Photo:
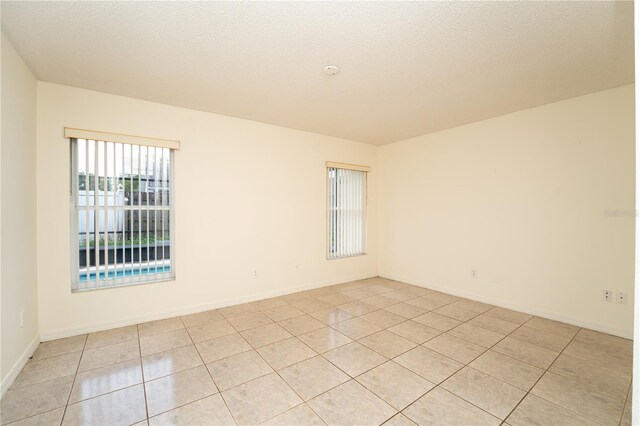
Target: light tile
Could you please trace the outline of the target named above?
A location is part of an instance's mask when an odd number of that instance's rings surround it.
[[[411,349],[417,345],[417,344],[394,333],[384,330],[375,333],[358,340],[358,342],[368,347],[378,353],[388,358],[392,358]]]
[[[363,337],[374,333],[381,330],[381,328],[371,323],[364,320],[360,317],[337,323],[330,326],[343,334],[353,339],[358,339]]]
[[[147,381],[155,379],[199,366],[203,364],[200,356],[194,345],[182,347],[167,351],[146,356],[142,358],[143,371],[145,381]]]
[[[342,291],[341,294],[345,295],[354,299],[360,300],[369,297],[374,296],[376,293],[371,292],[363,288],[359,288],[359,289],[348,290],[346,291]]]
[[[148,414],[151,417],[214,394],[218,392],[214,383],[204,366],[200,366],[195,368],[164,377],[145,383]]]
[[[575,337],[575,340],[592,345],[602,352],[609,353],[614,353],[619,356],[633,358],[633,341],[628,339],[623,338],[586,329],[581,329]]]
[[[137,339],[127,341],[120,343],[107,346],[103,346],[83,351],[78,371],[81,372],[139,358],[140,353],[139,343]]]
[[[522,313],[499,307],[495,307],[485,313],[485,315],[491,317],[519,325],[522,325],[533,317],[532,315]]]
[[[248,351],[207,364],[207,366],[218,388],[222,391],[273,372],[273,369],[254,351]]]
[[[126,388],[143,382],[141,363],[139,359],[136,359],[92,370],[77,374],[70,397],[69,403],[73,403],[105,394],[117,390]]]
[[[224,320],[224,317],[216,310],[207,311],[186,315],[181,317],[184,326],[188,328],[200,325],[209,322],[214,322]]]
[[[441,334],[441,332],[411,320],[405,322],[389,328],[388,330],[416,343],[421,344]]]
[[[450,303],[448,302],[442,301],[426,298],[426,296],[422,296],[417,298],[408,300],[403,303],[405,303],[422,309],[426,312],[427,311],[432,311],[436,309],[440,308]]]
[[[65,409],[66,408],[59,408],[54,410],[50,411],[20,420],[11,424],[11,426],[45,426],[60,425]]]
[[[55,379],[20,388],[11,387],[2,398],[0,401],[0,423],[5,424],[50,411],[65,406],[67,402],[74,378],[74,375],[67,376]]]
[[[414,321],[422,324],[442,332],[445,332],[461,324],[461,321],[445,316],[432,312],[428,312],[413,319]]]
[[[86,341],[85,350],[105,346],[112,345],[138,339],[138,329],[136,325],[129,326],[97,332],[89,334]]]
[[[527,326],[561,336],[565,337],[572,338],[577,334],[580,328],[572,325],[560,322],[538,317],[534,317],[525,323],[526,327]]]
[[[620,421],[624,407],[624,400],[602,393],[597,389],[588,386],[551,373],[546,373],[534,387],[530,392],[539,397],[548,401],[553,401],[555,404],[602,424],[616,424]]]
[[[264,326],[244,331],[241,334],[249,344],[256,348],[292,337],[292,335],[278,324],[269,324]]]
[[[234,425],[236,424],[220,394],[216,394],[180,407],[156,416],[149,419],[149,426],[200,425],[223,426]]]
[[[165,319],[144,323],[138,325],[138,330],[140,338],[145,337],[151,336],[181,329],[184,329],[184,325],[180,317],[175,317],[171,318]]]
[[[505,337],[503,335],[466,323],[464,323],[459,326],[447,332],[449,334],[455,337],[457,337],[487,348],[491,347]]]
[[[388,311],[383,310],[379,310],[364,315],[360,317],[362,319],[373,324],[382,329],[388,328],[403,322],[406,320],[404,317],[394,314]]]
[[[197,343],[196,348],[205,363],[209,363],[234,355],[247,351],[252,349],[251,345],[238,333],[234,333],[222,337]]]
[[[344,345],[353,341],[353,340],[330,327],[325,327],[320,329],[319,329],[297,336],[298,338],[312,349],[318,353],[323,353]]]
[[[508,417],[507,422],[513,426],[526,426],[537,425],[544,426],[548,425],[569,426],[583,425],[586,426],[595,426],[598,424],[571,411],[531,394],[528,394],[520,404],[516,408],[512,414]]]
[[[399,289],[401,290],[396,290],[386,293],[385,292],[385,297],[387,297],[395,300],[399,302],[403,302],[417,297],[414,293],[405,289]]]
[[[526,394],[526,392],[470,367],[464,368],[442,383],[443,388],[501,419],[505,419]]]
[[[347,381],[351,378],[321,356],[316,356],[283,369],[279,371],[279,375],[283,378],[296,393],[305,400],[308,400]]]
[[[483,313],[493,308],[495,306],[488,304],[484,303],[467,299],[461,299],[452,303],[451,306],[464,309],[470,311],[475,312],[479,314]]]
[[[448,357],[464,364],[467,364],[479,356],[487,350],[483,347],[447,334],[442,334],[426,342],[424,346]]]
[[[279,297],[272,298],[266,299],[256,301],[252,303],[257,310],[262,311],[268,310],[274,308],[288,305],[288,303],[283,299]]]
[[[294,337],[270,344],[257,349],[258,353],[270,364],[273,369],[277,370],[318,355],[315,352],[297,338]]]
[[[332,425],[357,425],[380,424],[384,422],[396,414],[396,410],[354,380],[352,380],[319,396],[308,402],[309,406],[322,418],[325,423]]]
[[[323,328],[325,325],[319,321],[312,317],[308,315],[305,315],[292,318],[279,322],[279,325],[286,329],[290,333],[295,335],[303,334],[312,331],[316,329]]]
[[[238,424],[245,425],[255,425],[266,421],[278,415],[287,411],[302,402],[302,401],[277,374],[273,373],[222,392],[222,395]]]
[[[194,343],[196,343],[230,334],[237,332],[230,323],[225,320],[220,321],[209,322],[196,326],[187,329]]]
[[[362,298],[362,302],[375,306],[381,309],[397,304],[398,301],[394,299],[386,297],[387,296],[379,294],[374,296],[363,299]]]
[[[347,320],[354,317],[353,315],[349,313],[338,308],[332,307],[333,308],[326,309],[316,312],[312,313],[311,316],[320,321],[324,324],[329,325]]]
[[[40,343],[31,360],[36,361],[61,355],[71,354],[69,353],[79,352],[83,350],[87,335],[83,333],[83,335],[65,338]]]
[[[66,410],[62,425],[130,425],[146,419],[145,396],[142,384],[69,405]]]
[[[417,424],[424,425],[490,425],[496,426],[500,425],[501,421],[493,416],[464,400],[439,387],[432,390],[402,412]]]
[[[457,320],[462,322],[467,321],[479,315],[479,313],[460,308],[452,304],[444,306],[433,311],[438,314],[446,316]]]
[[[632,359],[623,354],[616,353],[612,351],[602,351],[600,346],[595,345],[581,341],[573,340],[565,349],[562,353],[578,358],[591,364],[597,366],[607,369],[619,374],[630,376],[632,367]]]
[[[245,303],[242,304],[225,307],[218,309],[218,312],[228,320],[229,319],[238,316],[240,316],[258,311],[258,308],[252,303]]]
[[[160,352],[193,344],[192,343],[191,338],[185,329],[180,329],[160,334],[154,334],[140,338],[140,347],[142,356]]]
[[[260,312],[255,312],[229,318],[228,320],[235,329],[239,331],[242,331],[255,328],[269,324],[273,322],[271,319],[264,314]]]
[[[355,377],[376,366],[381,364],[387,360],[386,358],[357,342],[354,342],[325,353],[323,356],[343,371],[350,375],[351,377]]]
[[[28,361],[13,383],[12,388],[18,388],[23,387],[70,375],[76,373],[81,355],[80,351],[73,353],[47,358],[37,361]]]
[[[626,398],[631,381],[631,377],[626,375],[614,372],[587,361],[582,360],[563,353],[556,360],[549,369],[549,371],[575,381],[595,388],[602,392],[616,397],[622,399]]]
[[[491,350],[489,350],[469,364],[472,367],[487,374],[517,387],[528,392],[531,388],[543,374],[544,370],[516,359]]]
[[[398,413],[393,417],[386,422],[385,422],[383,426],[416,426],[418,425],[401,413]]]
[[[570,341],[572,337],[561,336],[536,329],[524,325],[510,334],[510,337],[540,346],[556,352],[561,352],[567,345]]]
[[[292,305],[304,312],[308,314],[311,313],[330,308],[332,305],[329,304],[317,299],[310,299],[306,300],[297,302],[293,302]]]
[[[476,317],[469,321],[469,324],[482,328],[489,330],[502,335],[506,335],[512,332],[518,328],[518,325],[511,322],[506,321],[486,315],[487,314],[483,314]]]
[[[411,319],[421,315],[427,312],[425,309],[405,303],[399,303],[385,308],[386,311],[390,312],[403,317],[407,319]]]
[[[307,404],[301,404],[275,417],[262,424],[262,425],[277,426],[325,426],[325,424]]]
[[[340,293],[334,293],[336,294],[331,294],[317,297],[318,299],[332,306],[335,306],[348,303],[354,301],[355,299]]]
[[[378,309],[377,307],[360,301],[355,301],[342,305],[338,305],[338,308],[351,314],[354,316],[359,316],[367,313],[372,312]]]
[[[431,382],[437,384],[443,381],[463,367],[463,364],[429,349],[419,346],[393,359],[395,362],[422,376]]]
[[[517,359],[543,369],[548,368],[558,355],[558,353],[532,344],[508,337],[507,337],[492,347],[492,350]]]
[[[304,312],[300,310],[293,306],[287,304],[282,306],[274,307],[269,309],[263,310],[263,313],[273,321],[280,321],[298,316],[304,315]]]
[[[397,410],[401,410],[433,388],[435,385],[422,377],[392,361],[389,361],[357,377],[356,380]]]

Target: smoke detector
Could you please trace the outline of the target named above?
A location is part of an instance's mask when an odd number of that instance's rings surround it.
[[[339,67],[338,67],[334,65],[329,65],[324,67],[323,72],[327,75],[334,76],[332,75],[337,75],[340,71]]]

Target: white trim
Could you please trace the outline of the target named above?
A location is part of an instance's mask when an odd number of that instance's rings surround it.
[[[379,273],[380,277],[389,279],[430,289],[484,303],[520,312],[585,328],[609,334],[628,339],[632,339],[632,335],[629,331],[609,326],[601,323],[595,322],[582,318],[564,315],[559,313],[536,307],[526,307],[490,297],[485,297],[472,292],[459,291],[448,287],[435,284],[426,284],[421,281],[386,273]]]
[[[180,150],[180,142],[175,140],[170,140],[131,135],[96,131],[64,127],[64,137],[70,139],[81,139],[102,141],[145,146],[168,148],[174,150]]]
[[[298,286],[290,287],[278,290],[255,294],[251,296],[233,298],[175,309],[165,311],[156,313],[131,317],[123,320],[113,321],[97,322],[92,324],[55,330],[42,335],[42,341],[47,341],[62,338],[74,336],[86,333],[99,331],[151,321],[196,313],[208,310],[221,308],[268,298],[281,296],[307,290],[319,288],[331,285],[364,279],[378,277],[377,273],[367,273],[348,277]]]
[[[25,350],[21,355],[13,366],[9,371],[6,376],[2,379],[0,391],[0,398],[4,396],[7,391],[11,386],[30,358],[34,353],[40,343],[41,339],[39,334],[36,334]]]
[[[334,168],[350,170],[360,171],[367,172],[365,173],[371,172],[371,168],[370,166],[350,164],[348,163],[343,163],[327,161],[326,164],[326,168]]]

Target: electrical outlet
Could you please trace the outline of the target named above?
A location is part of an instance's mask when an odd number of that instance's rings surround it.
[[[610,290],[602,290],[602,300],[605,302],[611,302],[612,296],[612,291]]]
[[[22,311],[24,310],[20,311],[20,327],[22,328],[24,325],[24,311]]]
[[[473,278],[477,278],[477,271],[476,269],[472,269],[471,272],[471,277]]]
[[[296,264],[295,266],[295,270],[296,272],[300,272],[300,264]]]
[[[620,304],[626,304],[627,302],[627,293],[623,292],[617,292],[616,295],[616,302]]]
[[[253,272],[253,278],[257,278],[258,276],[258,272],[259,271],[255,270]]]

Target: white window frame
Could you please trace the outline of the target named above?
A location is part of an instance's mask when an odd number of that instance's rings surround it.
[[[327,216],[326,225],[327,232],[326,241],[326,256],[327,260],[334,260],[366,255],[367,253],[367,231],[368,217],[367,213],[368,191],[368,173],[372,170],[367,166],[326,161],[326,184],[327,192],[326,199],[327,205],[326,212]],[[363,173],[363,185],[361,190],[361,194],[355,194],[359,199],[361,195],[362,209],[361,215],[362,225],[362,229],[351,238],[361,237],[361,250],[345,249],[343,248],[340,253],[332,252],[331,235],[337,216],[332,214],[331,195],[331,182],[330,175],[332,169],[339,170],[355,171]],[[350,194],[344,201],[354,200],[354,194]],[[343,222],[342,227],[346,225]]]
[[[85,291],[154,283],[174,280],[176,275],[175,222],[175,152],[179,147],[179,142],[125,135],[65,128],[65,136],[70,142],[71,177],[70,202],[71,289],[73,293]],[[150,212],[162,211],[162,218],[165,210],[169,216],[169,258],[167,262],[158,259],[142,261],[142,244],[138,244],[138,261],[134,262],[133,241],[131,245],[130,262],[126,262],[123,225],[123,244],[114,246],[114,262],[110,264],[110,268],[100,264],[97,243],[93,248],[87,247],[85,264],[90,266],[89,250],[95,250],[96,266],[91,267],[87,266],[85,273],[89,275],[95,273],[97,277],[104,276],[102,279],[80,281],[80,271],[79,260],[80,240],[78,231],[79,215],[89,211],[89,206],[78,206],[78,140],[96,141],[94,150],[98,148],[98,141],[107,144],[114,150],[114,164],[108,164],[109,171],[115,172],[117,159],[115,159],[116,144],[122,144],[122,168],[128,147],[138,145],[138,167],[143,166],[140,162],[142,147],[146,146],[147,153],[153,150],[155,162],[158,151],[168,149],[169,153],[168,185],[169,201],[168,206],[164,207],[157,204],[158,199],[154,198],[154,204],[144,204],[119,207],[124,215],[138,212],[138,220],[141,224],[142,213],[147,213],[147,227]],[[142,273],[149,268],[165,267],[169,265],[169,271],[160,273]],[[94,225],[94,240],[99,241],[103,234],[107,237],[107,232]],[[158,248],[158,242],[149,243],[148,236],[152,229],[147,230],[146,254],[153,247],[155,252]],[[109,272],[122,273],[123,277],[108,279]],[[123,276],[125,270],[137,271],[138,275]],[[98,176],[96,168],[94,174],[94,192],[97,188]],[[103,201],[105,206],[103,212],[104,221],[108,220],[106,201]],[[122,250],[122,262],[117,261],[118,250]],[[89,197],[88,182],[86,182],[86,197]],[[97,163],[97,153],[94,151],[94,158]],[[139,182],[138,191],[141,194],[141,186]],[[86,147],[86,154],[89,159],[89,151]],[[89,222],[85,224],[88,233]],[[117,210],[113,209],[115,219]],[[110,258],[107,252],[105,259]],[[145,167],[149,167],[149,159]],[[153,223],[157,223],[156,215]],[[154,234],[159,231],[156,227]],[[104,197],[108,197],[106,190]]]

